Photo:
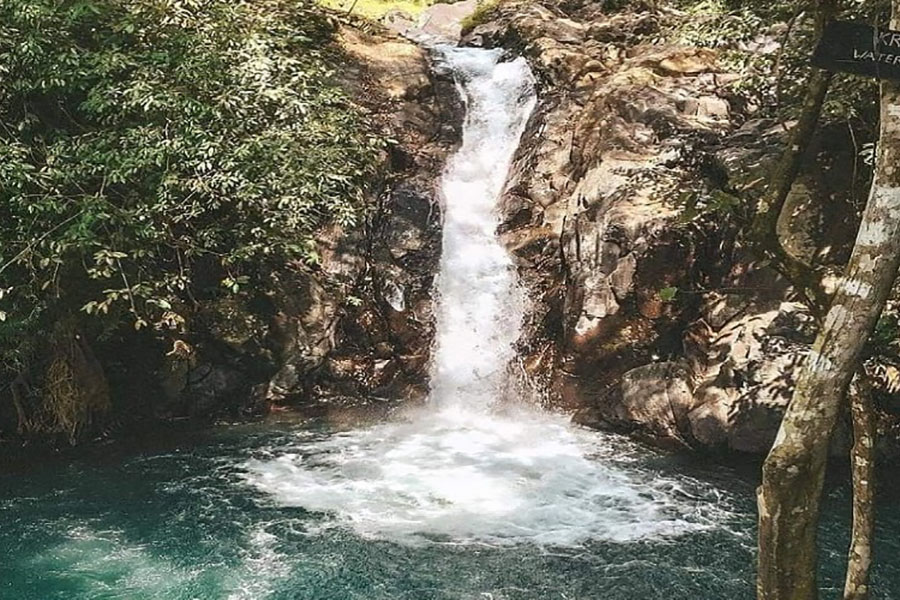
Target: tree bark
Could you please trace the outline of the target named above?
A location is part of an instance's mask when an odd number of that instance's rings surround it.
[[[832,73],[814,68],[807,84],[807,90],[798,120],[791,133],[789,141],[777,162],[765,194],[759,201],[750,231],[751,241],[758,254],[771,261],[771,265],[791,282],[817,316],[821,317],[821,311],[828,306],[828,297],[822,287],[820,274],[811,266],[787,252],[776,233],[778,220],[783,210],[787,198],[800,171],[803,159],[808,149],[816,129],[832,78]],[[821,36],[827,23],[836,13],[836,0],[817,0],[815,36]]]
[[[900,263],[900,88],[896,82],[886,81],[882,85],[880,138],[875,177],[851,258],[816,341],[799,376],[792,400],[783,420],[776,440],[763,466],[762,484],[758,491],[759,525],[759,561],[757,591],[759,600],[811,600],[817,598],[816,573],[816,531],[829,442],[844,395],[857,366],[860,352],[874,327],[890,291]],[[900,29],[900,0],[893,0],[892,27]]]
[[[850,388],[850,404],[853,426],[854,444],[851,453],[851,462],[853,482],[853,523],[843,600],[867,600],[869,596],[868,589],[868,576],[872,558],[872,538],[874,530],[875,452],[875,438],[876,430],[871,385],[864,369],[860,369]]]

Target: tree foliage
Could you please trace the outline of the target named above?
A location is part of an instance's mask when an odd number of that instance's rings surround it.
[[[813,4],[809,2],[772,2],[756,0],[681,0],[675,3],[689,18],[679,20],[672,37],[677,41],[692,45],[721,48],[723,61],[729,69],[742,75],[735,83],[735,91],[745,96],[764,115],[770,115],[789,120],[793,118],[803,100],[810,71],[809,58],[817,41],[814,29]],[[857,121],[873,134],[877,126],[877,112],[871,108],[876,105],[877,86],[873,80],[840,74],[833,84],[834,90],[825,106],[823,115],[826,120]],[[885,23],[889,7],[887,0],[847,0],[838,4],[840,18],[865,22]]]
[[[123,326],[179,329],[197,297],[239,292],[242,287],[265,285],[265,265],[317,261],[315,231],[329,222],[351,227],[360,220],[366,183],[372,177],[383,142],[367,130],[361,113],[332,82],[337,59],[326,43],[334,28],[308,0],[0,0],[0,356],[7,371],[23,368],[35,332],[45,331],[64,315],[76,314],[109,330]]]

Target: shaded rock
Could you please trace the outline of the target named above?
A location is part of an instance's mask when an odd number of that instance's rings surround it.
[[[244,404],[250,395],[250,383],[245,374],[238,370],[224,365],[203,364],[190,372],[186,386],[182,393],[190,402],[187,408],[188,414],[195,417],[205,417],[223,412],[223,408],[227,408],[229,404],[236,405]]]
[[[661,22],[672,16],[649,9],[604,13],[596,3],[576,3],[563,8],[553,3],[512,0],[499,4],[492,21],[474,28],[467,40],[524,53],[543,84],[540,108],[527,130],[503,201],[501,230],[532,300],[520,349],[525,370],[549,396],[548,403],[577,411],[577,421],[627,431],[673,446],[761,453],[771,445],[814,328],[809,315],[788,300],[791,291],[778,274],[753,264],[735,242],[736,227],[727,217],[700,219],[693,203],[727,202],[730,185],[747,189],[759,185],[761,169],[771,163],[791,125],[752,117],[746,103],[736,100],[731,88],[742,75],[722,70],[717,50],[666,44],[657,38]],[[715,293],[709,289],[748,290],[742,293]],[[799,210],[796,225],[810,216]],[[815,245],[796,240],[807,252]],[[758,51],[771,51],[764,39]]]
[[[665,362],[651,364],[628,371],[622,378],[620,389],[599,404],[597,410],[605,422],[622,429],[629,430],[639,429],[659,440],[679,446],[686,446],[684,425],[694,401],[690,384],[689,372],[682,364]]]
[[[659,68],[669,73],[681,75],[695,75],[716,70],[716,63],[717,55],[714,51],[707,49],[692,48],[673,52],[660,60],[657,64]]]

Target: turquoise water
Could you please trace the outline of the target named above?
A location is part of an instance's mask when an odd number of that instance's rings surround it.
[[[114,452],[102,449],[70,462],[58,461],[0,474],[0,599],[278,599],[282,600],[411,599],[574,600],[595,599],[710,599],[751,598],[754,533],[753,482],[736,471],[714,466],[691,466],[687,461],[640,450],[625,441],[597,434],[609,448],[623,447],[631,473],[690,482],[702,493],[690,498],[702,516],[705,501],[720,505],[714,525],[671,537],[653,535],[625,541],[590,539],[557,547],[532,543],[459,543],[444,535],[418,544],[392,541],[358,532],[350,523],[281,503],[248,481],[248,465],[276,457],[281,451],[315,448],[335,435],[320,428],[271,425],[227,427],[157,447]],[[841,524],[846,509],[845,488],[829,490],[824,528],[824,597],[836,597],[847,530]],[[896,561],[900,523],[896,515],[881,511],[875,598],[900,597],[900,575]]]

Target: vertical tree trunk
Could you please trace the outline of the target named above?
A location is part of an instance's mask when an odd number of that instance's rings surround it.
[[[832,73],[815,68],[806,83],[806,94],[796,123],[791,132],[790,138],[774,167],[766,192],[759,201],[750,230],[750,240],[757,254],[771,261],[771,265],[789,280],[817,316],[821,316],[828,304],[827,296],[822,288],[820,275],[813,268],[786,251],[776,232],[776,225],[782,213],[787,198],[800,172],[804,158],[815,133],[822,110],[832,79]],[[815,37],[820,36],[836,12],[836,0],[817,0],[815,18]]]
[[[759,561],[757,591],[759,600],[809,600],[817,598],[816,573],[816,534],[820,499],[829,442],[843,397],[857,366],[859,355],[874,326],[888,296],[900,263],[900,90],[895,82],[885,81],[882,86],[880,140],[874,181],[851,258],[821,330],[797,381],[793,397],[773,446],[764,464],[762,483],[758,491],[759,525]],[[892,27],[900,29],[900,0],[893,0]]]
[[[872,536],[874,531],[875,441],[875,420],[871,386],[864,369],[860,369],[850,388],[850,404],[852,416],[854,443],[851,453],[851,460],[853,483],[853,525],[843,600],[867,600],[869,596],[868,591],[868,576],[872,558]]]

